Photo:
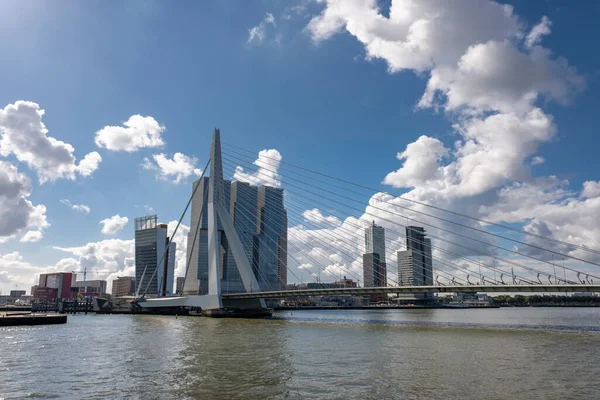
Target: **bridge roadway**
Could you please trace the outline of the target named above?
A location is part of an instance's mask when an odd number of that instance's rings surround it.
[[[435,293],[451,293],[498,292],[511,293],[534,292],[600,292],[600,285],[590,284],[561,284],[557,285],[543,284],[537,285],[477,285],[427,286],[407,286],[389,287],[345,288],[311,289],[277,291],[240,293],[230,294],[222,294],[222,299],[250,299],[261,298],[265,299],[274,298],[299,297],[322,296],[351,295],[394,294]]]

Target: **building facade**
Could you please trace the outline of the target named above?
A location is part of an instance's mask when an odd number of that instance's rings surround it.
[[[383,287],[387,286],[387,268],[385,254],[385,232],[383,227],[376,225],[373,221],[372,225],[365,229],[365,254],[363,254],[363,287]]]
[[[165,224],[157,224],[157,215],[151,215],[135,219],[135,280],[140,289],[138,293],[150,296],[166,296],[172,293],[173,287],[176,246],[174,242],[170,242],[168,235],[168,226]]]
[[[400,251],[397,253],[398,271],[398,280],[400,285],[419,286],[426,286],[433,285],[433,270],[431,240],[426,237],[426,233],[424,227],[408,226],[406,229],[406,251]],[[429,293],[427,294],[416,294],[412,297],[416,299],[430,299],[434,296]]]
[[[266,186],[254,186],[247,183],[224,181],[224,202],[232,218],[233,223],[246,255],[260,287],[250,290],[279,290],[285,288],[287,283],[287,215],[283,201],[283,190]],[[183,292],[187,294],[208,294],[208,213],[207,202],[209,178],[205,177],[193,183],[195,191],[192,201],[190,231],[188,235],[187,260],[189,267]],[[219,272],[222,293],[237,293],[246,291],[219,218],[217,224],[220,253]]]
[[[115,297],[131,296],[135,294],[136,287],[135,282],[135,277],[129,276],[123,277],[117,277],[117,279],[113,280],[112,287],[112,296]]]
[[[33,294],[35,300],[45,300],[50,301],[64,299],[69,299],[75,297],[76,291],[72,293],[71,288],[75,285],[76,279],[76,274],[69,272],[59,272],[57,273],[40,274],[39,282]]]
[[[78,293],[84,297],[97,297],[106,294],[107,283],[106,280],[88,280],[84,281],[76,281],[72,287],[78,289],[77,293]]]
[[[176,280],[176,289],[175,293],[180,294],[183,292],[185,277],[177,277]]]

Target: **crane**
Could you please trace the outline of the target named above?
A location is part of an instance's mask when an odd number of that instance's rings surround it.
[[[85,267],[83,271],[72,271],[72,273],[78,273],[83,272],[83,275],[84,279],[82,280],[86,281],[87,271],[87,267]]]

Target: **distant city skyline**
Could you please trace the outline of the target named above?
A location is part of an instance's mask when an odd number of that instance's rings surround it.
[[[387,202],[408,206],[398,196],[593,249],[600,249],[600,225],[591,216],[600,215],[600,187],[597,126],[599,54],[584,47],[582,39],[600,36],[594,3],[575,6],[568,1],[520,2],[434,2],[359,2],[354,9],[345,2],[242,2],[216,6],[194,1],[182,8],[165,1],[110,4],[95,0],[83,2],[40,2],[7,1],[0,18],[0,30],[7,39],[0,44],[0,51],[12,57],[0,67],[4,79],[0,99],[0,289],[5,293],[34,286],[42,273],[87,270],[87,280],[106,280],[109,292],[116,277],[135,275],[134,219],[157,213],[172,233],[189,198],[191,182],[199,178],[208,158],[211,131],[218,125],[223,131],[225,179],[296,190],[286,178],[291,163],[376,190],[361,190],[353,210],[321,197],[319,206],[294,193],[288,212],[288,270],[278,269],[278,278],[289,281],[362,277],[363,228],[372,221],[387,228],[388,242],[401,243],[401,235],[388,228],[391,223],[420,224],[422,217],[410,212],[413,223],[374,208]],[[176,277],[185,274],[189,214],[174,237]],[[335,243],[353,250],[328,249],[313,231],[343,236]],[[462,232],[438,220],[445,232],[426,226],[431,237]],[[298,249],[319,249],[308,260]],[[442,257],[463,253],[453,244]],[[566,246],[563,251],[575,257],[583,250]],[[490,225],[471,221],[473,227],[488,231]],[[390,256],[388,247],[388,277],[393,279]],[[484,243],[472,251],[490,253]],[[535,266],[536,262],[519,256],[519,261]],[[566,259],[566,269],[577,264]]]

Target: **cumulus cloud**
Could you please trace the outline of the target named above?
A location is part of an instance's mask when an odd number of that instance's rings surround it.
[[[314,41],[319,42],[345,30],[359,40],[365,47],[368,58],[380,58],[386,61],[390,72],[409,70],[430,72],[425,91],[418,104],[420,108],[443,108],[458,121],[452,127],[459,137],[454,149],[447,149],[439,140],[423,136],[407,146],[406,150],[397,157],[404,162],[401,168],[385,177],[384,183],[399,187],[417,188],[427,185],[449,194],[460,196],[478,195],[510,181],[526,177],[529,171],[525,161],[537,151],[538,144],[552,140],[557,132],[552,117],[535,105],[541,95],[564,104],[584,86],[584,81],[564,58],[553,58],[550,51],[537,45],[521,48],[518,42],[523,40],[523,24],[510,6],[484,0],[475,9],[469,1],[448,2],[433,0],[415,2],[393,0],[388,18],[381,15],[375,1],[346,1],[328,0],[321,14],[311,20],[307,28]],[[544,20],[530,32],[530,43],[536,43],[550,21]],[[445,157],[451,162],[443,163]]]
[[[331,215],[327,216],[323,215],[321,211],[317,208],[312,209],[304,211],[302,216],[308,221],[318,224],[326,223],[332,225],[340,225],[341,221],[335,216]]]
[[[397,156],[403,163],[402,167],[385,178],[383,183],[398,187],[421,188],[426,185],[447,195],[460,196],[476,196],[499,187],[505,183],[526,178],[529,172],[525,161],[535,154],[539,144],[554,139],[556,132],[553,118],[535,104],[541,95],[564,104],[585,85],[583,79],[563,58],[553,58],[552,53],[538,45],[540,37],[549,33],[550,21],[545,17],[526,37],[526,50],[518,46],[524,36],[523,25],[511,6],[483,0],[475,9],[470,1],[445,2],[436,0],[411,1],[393,0],[388,18],[379,13],[376,0],[346,1],[328,0],[322,13],[311,20],[306,29],[317,43],[345,30],[362,42],[369,58],[380,58],[386,61],[390,72],[404,70],[431,71],[425,90],[418,107],[441,107],[458,119],[453,128],[459,137],[454,149],[447,149],[439,140],[422,136]],[[542,158],[534,158],[534,164],[540,162]]]
[[[124,227],[129,221],[127,217],[122,217],[118,214],[106,219],[99,222],[103,225],[101,232],[104,234],[113,235],[117,233],[124,228]]]
[[[600,182],[592,181],[585,182],[579,192],[568,189],[569,182],[555,177],[538,179],[534,181],[525,183],[516,183],[500,190],[496,205],[488,210],[492,221],[525,222],[525,230],[548,237],[580,246],[586,246],[592,249],[600,249],[600,232],[598,228],[600,221],[598,217],[600,210]],[[600,257],[596,254],[587,252],[581,249],[569,246],[553,248],[546,242],[527,238],[531,243],[538,244],[542,247],[561,251],[570,255],[593,261],[600,262]],[[551,254],[545,254],[545,258],[549,258]]]
[[[598,181],[587,181],[583,183],[583,189],[581,195],[582,197],[587,198],[595,198],[600,197],[600,182]]]
[[[547,17],[548,16],[543,16],[540,22],[536,25],[535,25],[527,36],[525,41],[525,45],[530,48],[540,43],[543,36],[548,35],[552,32],[550,28],[552,23]]]
[[[112,280],[119,276],[135,276],[135,261],[134,240],[107,239],[97,242],[91,242],[81,246],[69,247],[53,247],[56,249],[68,253],[75,257],[71,257],[60,260],[54,267],[55,269],[68,271],[75,270],[80,271],[87,268],[88,276],[93,276],[93,279],[106,279],[108,282],[107,289],[110,293],[112,285]]]
[[[89,153],[77,164],[75,160],[73,146],[48,135],[48,130],[42,121],[45,111],[35,103],[27,101],[17,101],[16,103],[7,105],[4,109],[0,109],[0,155],[5,157],[12,154],[21,162],[25,163],[36,172],[40,183],[51,181],[61,178],[74,180],[77,174],[84,176],[90,176],[96,169],[103,158],[96,152]]]
[[[185,276],[185,272],[187,253],[187,237],[190,230],[190,227],[182,223],[179,227],[174,237],[172,234],[174,231],[178,221],[173,220],[168,223],[168,235],[170,236],[172,241],[176,243],[176,254],[175,277],[181,276]]]
[[[33,231],[29,231],[24,234],[20,240],[20,242],[36,242],[42,239],[43,235],[43,233],[39,230],[35,230]]]
[[[233,177],[236,180],[249,183],[253,185],[264,185],[274,187],[281,187],[281,177],[277,172],[279,168],[282,157],[278,150],[274,149],[266,149],[259,152],[257,161],[256,159],[253,164],[257,167],[256,171],[250,171],[246,172],[243,167],[239,166],[236,167]]]
[[[62,247],[55,246],[54,249],[68,254],[68,257],[60,259],[57,263],[50,265],[36,265],[26,261],[19,252],[0,254],[0,289],[14,289],[16,283],[21,287],[28,287],[36,283],[40,273],[64,271],[82,271],[87,268],[88,279],[106,279],[109,293],[112,287],[112,281],[119,276],[135,276],[135,240],[106,239],[98,242],[90,242],[80,246]],[[175,276],[184,276],[188,226],[181,224],[173,240],[177,243],[176,260],[176,271]],[[172,221],[168,223],[170,237],[178,221]],[[78,279],[82,278],[80,273]]]
[[[488,41],[490,42],[472,45],[458,61],[457,65],[437,66],[433,69],[424,94],[419,103],[420,107],[442,106],[448,111],[459,111],[465,107],[470,112],[498,111],[508,113],[522,113],[531,110],[539,97],[543,95],[560,103],[567,103],[584,85],[584,81],[564,59],[553,59],[547,50],[537,47],[526,53],[521,51],[508,41]]]
[[[190,157],[178,152],[174,154],[173,158],[169,158],[164,154],[157,154],[152,156],[152,160],[145,158],[142,164],[142,168],[148,170],[153,170],[158,172],[157,179],[168,180],[176,184],[181,183],[186,183],[188,178],[193,175],[200,176],[203,170],[196,168],[197,158]]]
[[[539,156],[534,156],[531,162],[531,165],[537,165],[542,164],[546,161],[545,160],[543,157]]]
[[[66,205],[76,212],[80,212],[85,214],[89,214],[91,210],[89,206],[81,204],[82,205],[73,204],[67,199],[61,199],[60,202],[61,203]]]
[[[263,43],[267,36],[267,32],[270,26],[274,27],[276,26],[275,17],[270,13],[266,13],[265,18],[257,25],[248,30],[248,34],[249,34],[247,42],[248,43],[258,44]]]
[[[96,132],[95,141],[96,145],[109,150],[118,151],[134,152],[144,148],[152,148],[164,146],[164,142],[161,135],[166,129],[164,125],[160,125],[153,117],[149,116],[133,115],[128,120],[123,123],[123,126],[106,126]]]
[[[409,144],[404,152],[397,154],[397,159],[404,162],[402,168],[394,172],[389,173],[384,179],[384,183],[390,185],[397,187],[413,187],[434,179],[439,179],[443,176],[443,172],[440,167],[440,161],[449,154],[449,150],[445,148],[442,142],[437,139],[425,136],[421,136],[414,142]]]
[[[98,168],[99,164],[102,160],[102,158],[98,152],[92,152],[88,154],[79,162],[77,171],[83,176],[88,176],[92,174]]]
[[[20,253],[15,251],[10,253],[0,254],[0,291],[6,291],[13,290],[16,286],[20,289],[24,289],[29,291],[31,285],[37,284],[39,274],[44,272],[47,270],[52,270],[55,266],[38,266],[24,260],[24,258]]]
[[[46,207],[43,205],[34,205],[28,198],[31,194],[31,182],[28,176],[22,173],[19,173],[16,167],[7,161],[0,161],[0,241],[5,241],[17,235],[27,228],[38,233],[26,233],[22,239],[25,241],[32,241],[41,239],[42,235],[42,231],[50,226],[46,218]]]
[[[527,33],[526,26],[510,6],[483,0],[474,8],[471,1],[424,0],[420,1],[392,0],[389,16],[383,16],[376,0],[325,0],[322,12],[312,18],[306,28],[316,45],[346,31],[364,45],[367,59],[383,59],[391,74],[408,69],[428,78],[424,92],[417,105],[418,109],[444,110],[451,119],[457,139],[452,147],[446,147],[440,140],[423,135],[396,156],[403,164],[384,178],[385,184],[410,190],[400,198],[382,193],[373,195],[363,215],[357,219],[350,218],[334,229],[308,231],[300,226],[291,228],[292,243],[308,242],[307,249],[316,249],[320,241],[314,237],[319,232],[346,234],[346,239],[351,240],[352,227],[371,219],[390,230],[399,230],[403,224],[425,225],[428,232],[442,239],[471,247],[476,253],[494,254],[493,241],[473,234],[468,227],[485,230],[487,225],[468,219],[462,228],[433,218],[449,216],[424,205],[428,204],[492,221],[520,223],[527,230],[562,240],[598,248],[598,232],[591,217],[586,222],[579,215],[596,215],[594,209],[598,190],[595,182],[586,182],[582,191],[568,191],[567,184],[552,177],[532,180],[530,166],[542,163],[544,158],[536,154],[540,144],[555,140],[557,128],[551,116],[538,105],[545,99],[566,105],[585,85],[585,81],[568,62],[540,45],[543,36],[550,34],[551,22],[545,17]],[[465,249],[434,239],[434,245],[464,255]],[[360,270],[360,261],[346,262],[347,268]],[[402,237],[391,237],[396,249],[401,246]],[[571,254],[579,254],[580,249],[562,248]],[[571,222],[566,217],[573,210],[577,210]],[[322,265],[331,264],[322,257]],[[357,246],[362,239],[354,239]]]

